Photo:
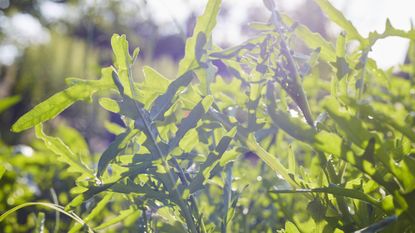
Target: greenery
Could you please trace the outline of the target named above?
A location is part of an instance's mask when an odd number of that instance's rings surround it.
[[[368,55],[376,42],[393,35],[411,40],[410,54],[414,55],[415,30],[405,31],[394,28],[388,20],[383,33],[374,32],[365,37],[335,8],[326,0],[315,0],[326,16],[343,30],[334,44],[277,11],[272,0],[263,1],[271,16],[269,22],[253,23],[249,26],[258,31],[256,36],[237,46],[223,49],[212,42],[212,33],[221,4],[221,0],[209,0],[204,12],[197,20],[192,36],[187,39],[184,58],[179,62],[177,78],[170,80],[148,65],[142,69],[144,80],[139,82],[133,77],[133,68],[139,54],[138,47],[131,52],[125,35],[112,35],[111,42],[115,65],[102,68],[100,80],[66,78],[67,88],[42,102],[18,119],[10,129],[16,133],[35,127],[34,153],[3,145],[0,154],[0,203],[2,211],[0,226],[1,232],[67,232],[260,232],[415,232],[415,117],[414,80],[396,76],[392,69],[382,71]],[[49,127],[47,123],[79,100],[88,103],[98,102],[102,108],[121,117],[123,124],[105,123],[106,130],[116,136],[102,154],[91,153],[81,134],[63,122],[54,123],[59,127]],[[16,103],[19,97],[10,97],[0,101],[0,112]],[[415,63],[400,66],[402,72],[414,77]],[[227,72],[219,74],[214,62],[223,63]],[[20,225],[16,217],[24,211],[27,221]],[[52,194],[35,200],[32,194],[37,192]],[[23,177],[31,182],[22,182]]]

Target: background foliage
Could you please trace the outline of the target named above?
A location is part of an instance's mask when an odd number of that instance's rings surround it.
[[[140,49],[131,49],[125,35],[114,34],[111,38],[113,65],[103,67],[99,78],[80,79],[71,77],[65,80],[67,88],[52,95],[19,118],[10,128],[17,133],[33,127],[37,138],[30,147],[1,145],[1,179],[0,206],[5,210],[0,217],[0,226],[3,232],[49,231],[166,232],[413,232],[415,180],[413,90],[414,63],[403,65],[399,76],[391,70],[381,70],[370,56],[371,47],[379,40],[395,35],[415,41],[415,30],[405,31],[394,28],[388,20],[382,33],[374,32],[365,37],[335,8],[327,0],[314,0],[326,16],[343,30],[333,43],[277,10],[272,1],[263,1],[271,16],[268,21],[251,23],[250,27],[258,33],[242,44],[224,49],[212,42],[212,35],[221,4],[221,0],[210,0],[185,43],[184,54],[178,65],[176,78],[168,78],[151,66],[137,67]],[[85,141],[84,135],[58,116],[79,101],[95,106],[91,122],[103,119],[105,132],[114,136],[110,143],[99,152],[93,149],[94,140]],[[20,97],[13,96],[0,100],[0,112],[17,103]],[[91,67],[96,67],[95,49],[90,51],[87,58]],[[38,51],[27,52],[27,59],[36,59]],[[108,113],[118,121],[106,121]],[[56,43],[65,43],[65,39],[57,37]],[[135,75],[142,71],[141,80]],[[411,45],[409,54],[415,54]],[[57,68],[60,61],[54,58]],[[43,85],[36,82],[27,85]]]

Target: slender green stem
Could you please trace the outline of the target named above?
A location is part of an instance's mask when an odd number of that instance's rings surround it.
[[[222,233],[227,233],[228,227],[227,227],[229,223],[228,220],[228,215],[230,204],[232,197],[232,187],[231,189],[232,181],[232,163],[228,163],[226,167],[226,177],[224,191],[223,195],[224,201],[224,210],[222,223],[221,230]]]
[[[176,186],[176,181],[168,163],[166,157],[158,145],[155,135],[153,133],[149,124],[145,118],[141,108],[140,108],[136,102],[134,102],[137,112],[143,123],[145,128],[148,133],[149,138],[154,145],[157,151],[157,153],[163,164],[166,170],[171,183],[171,186],[177,198],[178,204],[182,211],[187,223],[188,227],[192,233],[198,233],[197,228],[190,210],[187,204],[182,200],[182,196]],[[134,88],[134,84],[132,74],[132,68],[130,64],[128,72],[128,77],[132,96],[135,98],[138,96]]]

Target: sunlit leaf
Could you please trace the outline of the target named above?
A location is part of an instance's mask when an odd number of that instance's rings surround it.
[[[56,154],[61,161],[69,165],[68,171],[73,172],[79,173],[80,175],[78,179],[93,178],[95,177],[92,170],[90,169],[72,152],[68,146],[63,143],[61,139],[49,136],[46,135],[43,131],[42,124],[40,124],[35,127],[36,136],[43,141],[46,147]]]
[[[320,57],[324,60],[328,62],[335,62],[336,60],[336,56],[335,49],[332,43],[323,38],[320,34],[312,32],[312,31],[305,26],[300,24],[298,24],[294,31],[300,40],[303,40],[304,42],[309,48],[314,49],[320,48],[321,49],[320,53]],[[293,24],[293,20],[287,16],[286,15],[282,15],[283,20],[288,24]]]
[[[131,208],[125,210],[121,210],[119,214],[115,217],[110,219],[95,227],[94,226],[94,230],[102,230],[109,227],[122,221],[128,217],[136,213],[138,215],[141,213],[133,207],[129,207]]]
[[[343,29],[347,34],[346,36],[351,39],[355,39],[361,42],[364,42],[365,40],[359,33],[357,30],[350,21],[346,19],[342,13],[337,9],[327,0],[315,0],[315,1],[319,6],[323,12],[327,15],[330,20],[335,23]]]
[[[114,56],[114,64],[117,70],[117,73],[126,95],[132,97],[131,88],[129,77],[131,71],[130,70],[130,64],[132,63],[132,59],[129,53],[129,47],[128,42],[125,35],[122,35],[114,34],[111,39],[111,44]]]
[[[143,69],[143,73],[145,78],[143,82],[138,86],[140,86],[140,90],[138,94],[138,98],[145,106],[149,106],[154,100],[154,99],[160,95],[164,94],[168,87],[170,83],[170,81],[158,72],[152,68],[146,65]]]
[[[41,103],[37,105],[31,110],[22,116],[13,124],[12,129],[13,132],[20,132],[24,130],[28,129],[40,123],[44,122],[57,116],[57,115],[76,102],[80,100],[86,100],[90,98],[95,92],[102,90],[108,89],[112,87],[111,78],[111,69],[102,69],[102,78],[99,80],[92,80],[90,81],[77,83],[69,87],[63,91],[57,93]]]
[[[87,216],[83,219],[86,224],[96,217],[101,214],[102,211],[106,208],[108,204],[111,200],[113,195],[113,193],[107,193],[102,199],[92,210]],[[74,233],[79,231],[84,226],[78,223],[77,223],[70,229],[68,233]]]
[[[204,12],[197,20],[192,36],[186,40],[185,53],[184,58],[180,61],[179,66],[178,76],[182,76],[187,72],[198,67],[199,65],[196,54],[197,37],[198,38],[200,33],[203,33],[208,40],[210,40],[212,31],[216,23],[216,18],[218,14],[221,3],[221,0],[209,0],[207,4]]]

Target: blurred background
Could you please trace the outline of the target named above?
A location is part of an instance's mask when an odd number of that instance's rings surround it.
[[[196,18],[204,8],[207,0],[41,0],[0,0],[0,163],[13,166],[1,180],[0,205],[1,211],[29,200],[56,199],[63,205],[67,203],[69,187],[73,187],[73,177],[61,172],[62,165],[55,162],[53,156],[35,139],[32,130],[19,134],[10,133],[10,126],[22,115],[33,107],[53,94],[65,88],[65,78],[72,77],[87,79],[99,79],[101,67],[112,65],[112,54],[110,44],[110,39],[113,33],[126,34],[131,48],[140,47],[141,51],[134,70],[136,79],[142,79],[141,68],[145,65],[150,65],[168,78],[173,79],[176,75],[178,62],[184,55],[185,40],[192,32]],[[119,121],[116,117],[101,110],[96,104],[92,105],[78,103],[65,111],[50,123],[55,130],[54,135],[69,141],[80,134],[86,142],[76,142],[79,154],[98,153],[102,152],[113,138],[102,125],[109,119],[113,122]],[[383,32],[387,16],[395,28],[410,29],[414,18],[415,0],[332,0],[331,2],[349,18],[364,36],[375,30]],[[213,36],[214,42],[223,48],[238,44],[254,34],[247,26],[248,22],[257,21],[266,21],[269,16],[261,0],[224,0]],[[312,0],[277,0],[279,10],[284,11],[298,21],[306,25],[313,31],[318,32],[329,40],[334,41],[340,29],[329,23]],[[379,42],[370,54],[377,62],[379,66],[386,69],[404,63],[409,42],[402,39],[389,38]],[[28,219],[29,211],[21,211],[16,221],[16,228]],[[50,186],[59,191],[56,196]],[[0,231],[8,232],[0,224]],[[40,177],[36,172],[43,172]]]

